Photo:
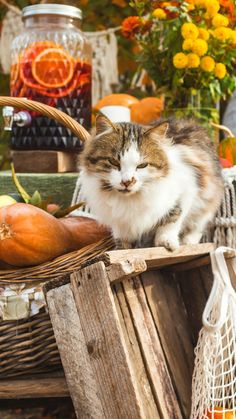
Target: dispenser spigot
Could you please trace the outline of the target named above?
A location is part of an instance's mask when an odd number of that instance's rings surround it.
[[[21,127],[29,125],[31,122],[31,116],[29,112],[25,111],[20,111],[16,113],[14,112],[14,108],[11,106],[4,106],[3,109],[2,113],[4,121],[4,130],[7,131],[12,131],[13,122],[14,122],[19,126]]]

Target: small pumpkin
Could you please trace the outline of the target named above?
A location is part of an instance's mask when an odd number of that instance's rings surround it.
[[[0,208],[0,260],[11,265],[18,266],[27,266],[36,265],[53,259],[58,256],[73,250],[70,233],[62,223],[52,215],[41,209],[25,203],[18,203]]]
[[[46,262],[71,251],[76,250],[109,236],[109,232],[106,228],[99,225],[96,220],[85,217],[70,217],[58,219],[47,212],[30,204],[19,203],[0,208],[0,261],[13,266],[33,266]]]
[[[229,410],[225,412],[223,408],[221,407],[215,407],[213,412],[209,410],[207,413],[207,417],[210,419],[234,419],[236,414],[236,411],[234,410]]]
[[[123,93],[115,93],[102,97],[104,98],[100,99],[94,107],[95,111],[99,111],[102,107],[107,106],[123,106],[131,108],[130,107],[131,105],[135,103],[139,103],[139,100],[135,97],[131,95]]]
[[[164,108],[164,99],[163,97],[159,98],[153,97],[142,98],[138,103],[133,103],[130,108],[131,110],[131,118],[132,122],[134,122],[145,125],[150,123],[160,118],[162,112]]]
[[[65,218],[61,218],[60,221],[69,231],[71,235],[72,246],[76,249],[83,247],[96,242],[100,240],[110,236],[110,231],[104,226],[100,224],[94,219],[88,217],[80,216],[70,216]]]
[[[103,106],[125,106],[129,108],[131,112],[131,121],[136,123],[143,124],[148,124],[158,119],[160,116],[164,108],[164,97],[156,98],[158,97],[147,97],[139,100],[133,96],[126,94],[112,94],[104,97],[95,105],[94,110],[96,111],[100,110]]]
[[[225,159],[231,163],[231,165],[236,165],[236,139],[231,131],[226,127],[222,125],[218,125],[219,128],[223,130],[227,133],[228,137],[221,141],[219,145],[218,146],[218,154],[220,158]],[[213,125],[216,126],[216,124]]]

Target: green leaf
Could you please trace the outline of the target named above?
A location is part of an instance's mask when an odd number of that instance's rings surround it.
[[[31,198],[30,196],[22,186],[19,181],[16,175],[13,163],[11,163],[11,168],[13,181],[19,193],[22,197],[27,204]]]
[[[42,204],[42,199],[40,193],[36,190],[31,197],[28,203],[37,207],[41,208]]]

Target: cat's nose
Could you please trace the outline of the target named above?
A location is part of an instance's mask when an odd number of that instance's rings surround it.
[[[132,179],[126,180],[125,181],[123,180],[121,181],[121,185],[126,187],[127,189],[129,186],[133,186],[136,182],[136,180],[133,176]]]

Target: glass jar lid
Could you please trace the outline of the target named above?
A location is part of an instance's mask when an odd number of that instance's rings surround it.
[[[58,15],[65,16],[73,18],[82,19],[82,13],[81,9],[78,8],[73,6],[61,4],[36,4],[38,5],[33,5],[23,8],[22,13],[22,17],[23,19],[30,16],[41,15],[45,14]]]

